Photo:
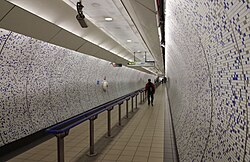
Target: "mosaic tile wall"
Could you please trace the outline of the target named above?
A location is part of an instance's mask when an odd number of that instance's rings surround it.
[[[154,76],[125,67],[119,68],[114,68],[109,62],[63,48],[31,38],[2,29],[0,29],[0,117],[1,123],[0,128],[0,146],[4,145],[21,138],[48,127],[56,123],[83,112],[98,105],[141,88],[146,84],[148,78],[154,79]],[[102,91],[101,83],[106,75],[109,86],[106,92]]]
[[[238,161],[243,162],[250,162],[250,134],[249,130],[250,100],[250,87],[249,83],[250,67],[250,0],[168,0],[166,3],[166,27],[167,37],[166,48],[167,74],[170,79],[169,92],[175,130],[180,161],[199,161],[232,162]]]

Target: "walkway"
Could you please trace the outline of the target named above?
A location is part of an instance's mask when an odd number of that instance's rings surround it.
[[[98,153],[96,157],[89,157],[85,154],[88,152],[89,140],[89,132],[88,128],[89,122],[86,122],[71,130],[69,134],[65,139],[65,161],[78,162],[114,162],[112,161],[126,162],[177,162],[171,122],[167,97],[165,85],[160,85],[156,92],[154,106],[148,106],[146,101],[144,104],[138,106],[138,110],[134,108],[135,112],[130,114],[130,119],[122,119],[123,127],[118,127],[118,109],[114,108],[112,112],[112,132],[113,138],[106,138],[105,134],[107,130],[106,125],[107,120],[106,118],[107,114],[105,113],[99,115],[97,120],[95,120],[95,148]],[[56,138],[53,138],[19,155],[8,161],[9,162],[57,162],[56,142]],[[125,104],[122,105],[122,116],[125,116]]]

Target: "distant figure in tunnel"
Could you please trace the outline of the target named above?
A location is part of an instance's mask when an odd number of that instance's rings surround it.
[[[151,81],[151,79],[148,79],[148,83],[146,85],[145,90],[147,94],[148,102],[148,106],[149,104],[150,106],[150,102],[152,106],[153,106],[154,95],[155,91],[155,86]],[[151,99],[151,103],[150,101],[150,97]]]

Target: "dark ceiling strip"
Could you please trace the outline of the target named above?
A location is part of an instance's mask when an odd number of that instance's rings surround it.
[[[62,28],[58,26],[56,27],[59,27],[59,29],[56,33],[56,34],[53,35],[48,41],[48,42],[52,42],[50,41],[63,30]],[[54,23],[54,25],[55,25],[55,24]]]
[[[77,51],[84,45],[88,42],[88,40],[87,42],[84,38],[85,42],[84,40],[83,44],[82,44],[74,51]]]
[[[13,9],[17,6],[14,5],[3,17],[0,21],[1,22]]]

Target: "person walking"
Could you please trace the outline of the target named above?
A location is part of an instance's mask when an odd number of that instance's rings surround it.
[[[150,102],[153,107],[153,104],[155,90],[155,86],[151,81],[151,79],[148,79],[148,83],[146,85],[145,90],[147,94],[148,101],[148,105],[150,105]],[[150,100],[151,98],[151,102]]]

